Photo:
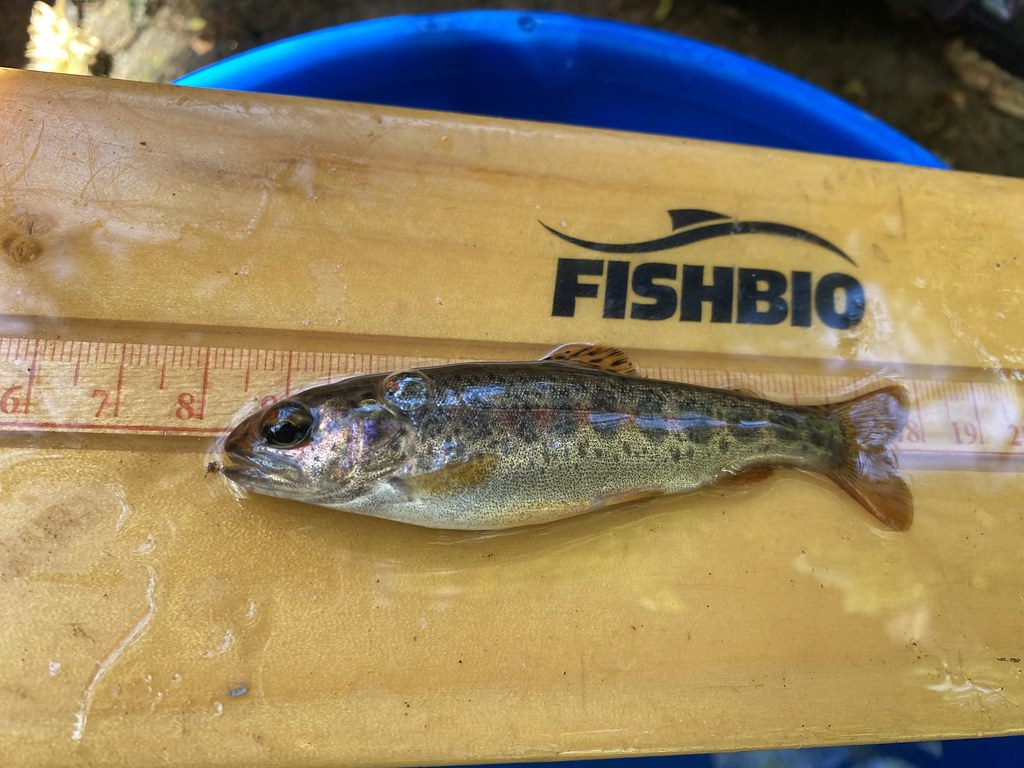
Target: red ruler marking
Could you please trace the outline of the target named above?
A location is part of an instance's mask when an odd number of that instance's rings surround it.
[[[0,429],[15,429],[23,431],[107,431],[152,432],[168,434],[189,434],[193,433],[214,434],[226,433],[231,430],[229,426],[217,427],[196,427],[184,426],[168,427],[151,424],[123,424],[71,422],[61,421],[52,422],[46,421],[11,421],[3,420]]]
[[[202,387],[200,401],[200,408],[198,417],[201,421],[205,416],[207,399],[209,387],[210,365],[210,359],[211,351],[207,347],[205,356],[202,383]]]
[[[124,382],[126,359],[125,361],[126,346],[122,344],[121,357],[118,372],[118,376],[116,384],[114,406],[113,415],[115,418],[119,416]]]
[[[30,412],[33,388],[36,380],[39,362],[38,355],[40,341],[36,339],[33,347],[32,360],[29,367],[28,376],[28,381],[25,392],[24,411],[26,414]]]

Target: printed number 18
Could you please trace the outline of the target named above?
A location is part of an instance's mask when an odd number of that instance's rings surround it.
[[[900,441],[904,441],[912,443],[920,443],[924,441],[924,437],[920,427],[917,422],[913,420],[909,420],[905,429],[900,437]]]

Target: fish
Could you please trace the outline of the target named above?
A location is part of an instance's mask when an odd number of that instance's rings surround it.
[[[522,362],[469,362],[358,376],[300,391],[243,419],[223,442],[222,472],[241,487],[255,493],[432,528],[467,530],[494,530],[539,524],[623,503],[684,494],[721,483],[755,483],[782,466],[828,476],[881,522],[897,531],[908,530],[913,520],[913,496],[897,465],[894,446],[907,421],[908,400],[905,388],[895,383],[838,403],[815,405],[790,405],[761,398],[754,393],[644,378],[624,351],[604,344],[572,343],[557,348],[542,359]]]

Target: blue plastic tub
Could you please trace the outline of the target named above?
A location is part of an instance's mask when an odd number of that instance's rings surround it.
[[[946,167],[942,161],[894,129],[853,106],[792,76],[734,53],[682,37],[620,23],[554,14],[501,11],[473,11],[433,15],[385,18],[330,28],[282,40],[215,63],[176,81],[184,85],[320,97],[676,135],[940,167]]]

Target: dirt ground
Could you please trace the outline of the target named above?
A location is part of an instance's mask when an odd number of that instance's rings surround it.
[[[106,0],[84,0],[83,21],[102,32],[103,52],[95,68],[115,76],[168,81],[201,65],[263,43],[316,28],[385,15],[479,7],[561,11],[616,19],[655,27],[717,44],[786,70],[859,105],[927,147],[958,169],[1024,177],[1024,89],[1019,81],[995,69],[995,79],[1006,78],[998,94],[989,65],[959,43],[960,28],[937,24],[910,0],[869,0],[839,4],[790,0],[550,0],[543,2],[468,2],[429,0]],[[31,0],[0,0],[0,66],[23,66]]]

